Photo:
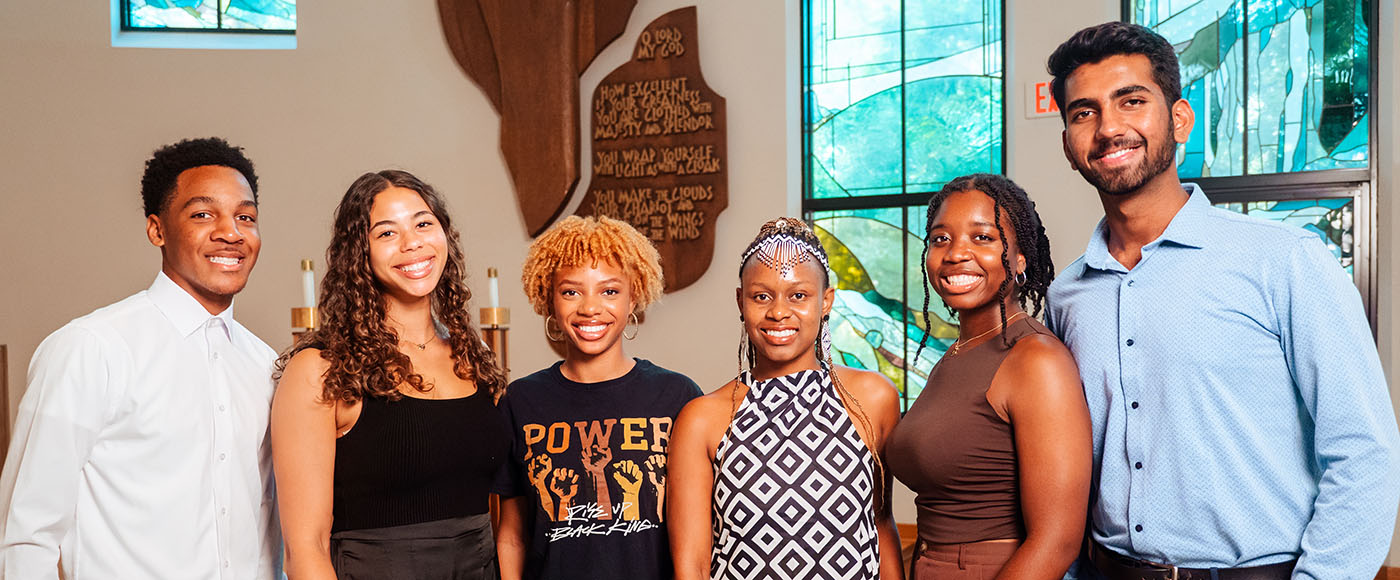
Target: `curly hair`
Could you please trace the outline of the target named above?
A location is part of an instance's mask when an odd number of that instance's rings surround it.
[[[1152,66],[1153,81],[1158,85],[1169,105],[1181,99],[1181,87],[1179,62],[1173,47],[1166,39],[1144,26],[1116,21],[1106,23],[1082,29],[1056,48],[1047,60],[1047,70],[1052,76],[1051,87],[1054,100],[1061,113],[1062,121],[1066,119],[1065,84],[1069,76],[1082,65],[1098,63],[1111,56],[1124,55],[1142,55],[1148,58]]]
[[[398,349],[399,335],[386,324],[386,305],[382,286],[371,270],[369,245],[370,211],[376,195],[394,186],[417,192],[440,223],[446,235],[448,251],[440,281],[431,296],[433,316],[447,331],[455,375],[498,397],[506,385],[494,355],[480,337],[466,307],[471,295],[464,281],[466,269],[458,232],[452,225],[443,199],[432,187],[405,171],[385,170],[360,176],[349,188],[334,213],[333,235],[326,253],[328,268],[321,287],[318,316],[323,325],[303,336],[292,349],[277,360],[275,379],[279,378],[289,359],[304,348],[319,348],[321,358],[331,363],[323,377],[322,400],[352,403],[367,397],[400,398],[399,385],[406,383],[421,393],[433,388],[412,367],[409,357]]]
[[[1010,218],[1019,253],[1026,258],[1025,282],[1015,287],[1015,298],[1024,310],[1030,303],[1032,316],[1038,316],[1043,308],[1046,292],[1055,275],[1048,238],[1034,203],[1023,189],[1006,177],[994,174],[972,174],[956,178],[948,183],[931,197],[926,214],[925,240],[921,263],[924,294],[923,319],[930,320],[929,307],[931,298],[927,262],[934,218],[944,201],[952,194],[973,191],[982,192],[993,201],[994,224],[1002,241],[1007,239],[1001,216],[1003,209]],[[999,306],[1002,324],[1007,323],[1006,298],[1012,291],[1012,281],[1016,274],[1010,261],[1009,244],[1002,243],[1001,262],[1006,274],[994,297]],[[928,340],[926,332],[913,360],[917,360]]]
[[[243,149],[230,144],[221,137],[204,138],[183,140],[156,150],[146,163],[141,183],[141,192],[145,215],[158,215],[165,209],[175,189],[178,176],[186,170],[204,166],[225,166],[240,172],[247,181],[256,203],[258,190],[258,181],[253,164],[243,153]]]
[[[742,262],[739,271],[741,281],[744,271],[760,261],[754,249],[776,237],[797,241],[809,249],[820,266],[823,291],[830,285],[830,273],[825,265],[829,263],[827,254],[819,239],[809,225],[797,218],[779,217],[764,223],[756,236],[741,255]],[[874,432],[872,424],[859,401],[851,394],[837,375],[830,353],[821,346],[824,337],[829,335],[829,316],[824,315],[821,320],[817,341],[813,346],[821,363],[827,370],[839,397],[847,406],[855,411],[856,418],[866,435],[863,439],[874,460],[876,489],[880,490],[884,485],[884,467],[878,451],[873,446]],[[739,367],[743,370],[747,356],[748,367],[751,371],[757,356],[756,349],[748,341],[746,331],[739,347]],[[739,405],[737,388],[731,392],[731,426]],[[878,490],[875,498],[877,510],[881,508],[883,492]],[[728,438],[729,430],[727,426],[724,438]]]
[[[650,241],[628,223],[607,217],[589,217],[569,216],[560,221],[536,238],[530,246],[521,277],[524,291],[536,313],[545,316],[552,314],[552,297],[555,271],[560,268],[590,265],[603,261],[622,268],[630,277],[631,293],[636,305],[636,312],[641,312],[659,299],[662,293],[664,280],[659,253]]]

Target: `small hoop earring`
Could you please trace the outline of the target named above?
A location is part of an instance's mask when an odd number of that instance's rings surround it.
[[[1024,286],[1027,281],[1027,276],[1025,271],[1017,272],[1014,277],[1014,281],[1017,286]]]
[[[640,322],[636,312],[632,312],[630,315],[629,325],[635,326],[631,335],[627,335],[626,326],[623,331],[623,336],[628,340],[634,340],[639,332],[640,326]]]
[[[545,332],[547,339],[553,342],[561,342],[564,338],[564,334],[561,327],[558,332],[558,335],[552,334],[550,326],[553,319],[552,315],[547,315],[545,322]]]

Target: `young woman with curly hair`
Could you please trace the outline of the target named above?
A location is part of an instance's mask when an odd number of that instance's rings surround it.
[[[335,212],[319,311],[321,324],[278,361],[280,381],[273,401],[271,435],[281,519],[287,551],[286,571],[290,580],[372,578],[431,578],[484,579],[497,577],[488,503],[490,486],[508,448],[509,431],[495,403],[504,386],[503,376],[468,315],[464,256],[442,198],[428,185],[407,172],[388,170],[362,175],[349,188]]]
[[[736,297],[744,333],[739,349],[739,374],[734,380],[688,405],[678,419],[673,440],[671,526],[678,580],[724,579],[729,580],[898,580],[902,574],[899,541],[889,506],[889,479],[882,458],[885,442],[899,419],[897,393],[889,380],[878,373],[832,365],[827,324],[836,293],[829,280],[827,256],[814,232],[799,219],[781,218],[766,223],[742,256]]]
[[[1020,187],[1000,175],[978,174],[956,178],[931,198],[927,213],[925,255],[925,314],[927,318],[929,285],[958,317],[960,335],[931,372],[926,386],[891,436],[889,456],[892,473],[915,492],[919,535],[912,572],[918,580],[965,580],[985,578],[1060,579],[1072,563],[1082,543],[1092,464],[1089,416],[1075,363],[1066,347],[1036,319],[1054,273],[1048,240],[1032,201]]]
[[[565,360],[513,382],[501,403],[512,430],[512,449],[495,489],[502,499],[498,546],[502,578],[591,579],[614,578],[641,580],[672,578],[665,524],[668,444],[672,422],[682,407],[701,392],[691,379],[641,359],[627,358],[622,344],[637,336],[638,315],[660,297],[663,283],[658,253],[648,240],[628,224],[614,219],[572,216],[560,221],[533,242],[522,272],[523,287],[536,313],[544,317],[547,337],[564,345]]]

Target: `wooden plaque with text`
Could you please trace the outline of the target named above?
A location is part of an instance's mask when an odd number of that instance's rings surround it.
[[[714,253],[715,219],[728,205],[725,100],[706,85],[700,70],[695,6],[674,10],[654,20],[639,36],[630,60],[605,77],[596,89],[591,101],[592,173],[588,191],[577,212],[579,216],[602,215],[626,221],[654,242],[661,255],[667,293],[684,288],[699,279],[708,268]]]

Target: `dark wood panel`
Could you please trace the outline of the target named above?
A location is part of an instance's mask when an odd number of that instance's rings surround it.
[[[445,38],[457,63],[481,88],[500,115],[501,151],[513,184],[521,214],[530,235],[538,235],[561,214],[579,179],[580,126],[578,99],[580,74],[599,52],[623,32],[636,0],[437,0]]]
[[[501,108],[501,82],[492,39],[478,0],[439,0],[438,5],[445,36],[450,51],[461,68],[480,88],[487,97],[494,109],[499,112]]]

